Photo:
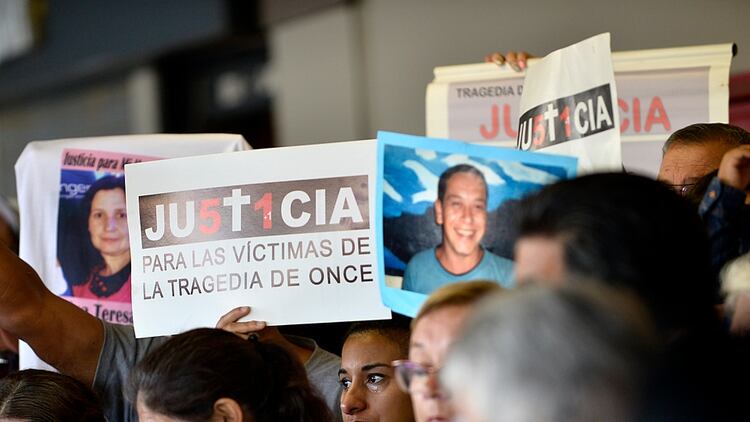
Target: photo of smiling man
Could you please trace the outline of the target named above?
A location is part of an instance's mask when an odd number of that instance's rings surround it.
[[[435,223],[442,227],[442,242],[436,247],[421,251],[413,256],[406,267],[402,289],[427,294],[446,283],[476,280],[493,280],[506,287],[510,287],[512,282],[513,264],[511,260],[496,255],[483,247],[481,243],[487,228],[487,219],[488,189],[484,175],[475,167],[468,164],[459,164],[445,170],[440,176],[438,183],[438,196],[434,203]]]

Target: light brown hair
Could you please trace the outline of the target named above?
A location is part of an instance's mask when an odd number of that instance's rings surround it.
[[[482,280],[464,282],[447,284],[434,291],[423,304],[411,324],[412,331],[419,320],[428,314],[443,308],[451,306],[459,306],[472,305],[490,294],[501,291],[502,287],[497,282]]]

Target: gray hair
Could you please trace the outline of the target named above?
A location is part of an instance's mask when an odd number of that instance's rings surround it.
[[[674,145],[702,145],[720,142],[725,144],[729,148],[750,144],[750,133],[742,128],[737,126],[723,123],[696,123],[680,129],[671,134],[662,147],[662,153],[664,154]]]
[[[487,422],[514,421],[581,421],[626,420],[634,416],[638,392],[647,363],[654,352],[656,341],[644,308],[630,296],[592,283],[579,284],[554,290],[537,287],[514,292],[486,300],[472,318],[449,354],[441,379],[455,399],[463,401]]]

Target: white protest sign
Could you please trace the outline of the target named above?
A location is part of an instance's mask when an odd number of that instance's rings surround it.
[[[214,326],[220,316],[236,306],[252,306],[251,319],[264,320],[273,325],[378,319],[389,318],[390,312],[381,303],[377,277],[377,250],[375,238],[376,141],[359,141],[330,144],[260,150],[126,165],[127,201],[133,266],[132,271],[133,307],[136,336],[141,337],[172,334],[200,326]]]
[[[547,152],[578,157],[579,172],[620,170],[622,165],[620,144],[619,119],[616,103],[617,95],[612,67],[608,33],[598,35],[549,54],[526,72],[525,87],[521,100],[517,148],[524,150],[543,150]]]
[[[728,77],[734,48],[732,44],[711,45],[616,52],[611,53],[617,88],[623,163],[627,170],[655,176],[661,160],[661,145],[673,131],[696,122],[728,122]],[[427,87],[426,127],[428,136],[456,139],[492,145],[515,146],[518,128],[520,98],[523,92],[524,74],[490,63],[438,67],[434,69],[435,78]],[[528,65],[532,69],[540,59],[530,59]]]

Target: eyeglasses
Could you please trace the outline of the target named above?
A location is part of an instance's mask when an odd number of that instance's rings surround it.
[[[422,391],[428,391],[435,388],[428,385],[431,376],[436,376],[439,372],[440,368],[427,367],[409,360],[397,360],[392,362],[395,372],[395,378],[401,390],[408,393]]]
[[[686,183],[684,184],[671,184],[669,185],[677,194],[682,196],[686,196],[697,183]]]

